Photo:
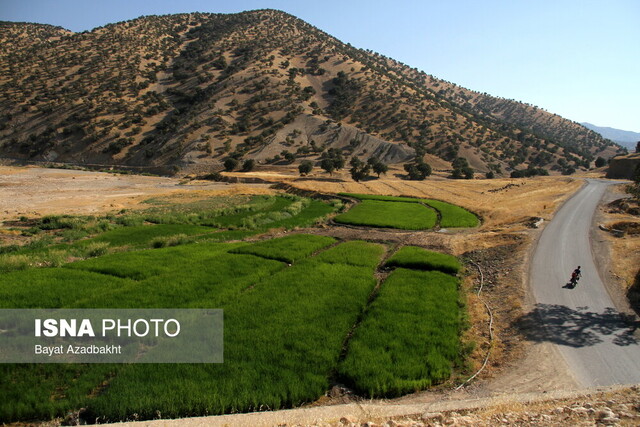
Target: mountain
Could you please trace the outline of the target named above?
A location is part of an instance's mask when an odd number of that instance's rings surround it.
[[[622,130],[609,127],[601,127],[588,123],[582,123],[583,126],[600,134],[605,138],[609,139],[631,150],[635,151],[637,143],[640,142],[640,133]]]
[[[411,162],[416,156],[445,166],[458,157],[465,157],[476,171],[495,171],[498,175],[534,166],[565,173],[589,167],[597,156],[610,157],[621,148],[583,126],[530,105],[468,90],[373,52],[355,48],[286,13],[269,9],[233,14],[206,14],[200,13],[142,17],[78,33],[45,25],[4,22],[0,24],[0,157],[163,168],[173,172],[218,170],[229,156],[277,165],[303,159],[318,160],[330,147],[363,159],[376,156],[389,163]]]

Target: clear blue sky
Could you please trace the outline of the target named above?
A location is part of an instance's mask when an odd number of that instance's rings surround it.
[[[343,41],[356,47],[373,50],[438,77],[474,90],[527,102],[576,121],[640,132],[640,0],[403,0],[389,1],[367,0],[236,0],[232,1],[170,0],[143,1],[139,0],[0,0],[0,20],[36,22],[58,25],[74,31],[90,30],[95,27],[144,15],[201,11],[226,13],[265,8],[279,9],[295,15]]]

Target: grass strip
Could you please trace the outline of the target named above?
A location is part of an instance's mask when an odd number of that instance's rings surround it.
[[[423,202],[439,211],[441,215],[440,227],[445,228],[469,228],[479,226],[479,220],[477,216],[463,208],[452,204],[435,200],[427,199]]]
[[[341,193],[339,195],[356,198],[363,201],[367,200],[382,201],[391,201],[413,203],[421,203],[430,206],[438,211],[441,217],[440,223],[440,227],[447,228],[458,228],[475,227],[480,224],[477,216],[463,208],[449,203],[431,199],[425,199],[406,197],[376,195],[347,193]]]
[[[198,267],[204,267],[213,258],[229,250],[236,248],[245,243],[228,244],[220,243],[200,243],[167,248],[115,253],[100,257],[64,265],[65,269],[83,270],[136,280],[142,280],[165,273],[174,271],[186,273],[184,268],[188,266],[189,270]]]
[[[421,204],[415,203],[393,202],[374,200],[363,200],[362,202],[354,206],[347,212],[336,216],[334,220],[339,223],[345,224],[376,227],[393,228],[411,230],[422,230],[434,228],[438,219],[435,211]]]
[[[234,249],[230,252],[241,254],[251,254],[266,258],[292,263],[306,257],[319,250],[333,244],[336,240],[330,237],[304,234],[294,234],[285,237],[267,240],[251,244]]]
[[[378,265],[385,249],[379,245],[375,245],[362,241],[350,241],[341,244],[330,250],[325,251],[316,256],[315,260],[331,264],[343,264],[373,268]]]
[[[128,246],[134,248],[146,247],[155,239],[162,237],[167,237],[182,234],[189,236],[213,233],[218,231],[212,228],[197,225],[183,224],[159,224],[157,225],[148,225],[125,227],[114,229],[103,233],[92,239],[82,241],[83,245],[93,242],[104,242],[108,243],[112,246]]]
[[[349,343],[347,355],[340,365],[338,371],[345,381],[361,393],[371,397],[390,397],[420,390],[451,377],[453,367],[461,361],[460,333],[462,325],[456,278],[440,272],[428,272],[403,269],[396,269],[383,284],[377,297],[373,302]]]
[[[459,272],[461,265],[458,259],[451,255],[430,251],[414,246],[404,246],[385,262],[386,267],[401,267],[410,269],[427,270],[435,270],[455,275]]]

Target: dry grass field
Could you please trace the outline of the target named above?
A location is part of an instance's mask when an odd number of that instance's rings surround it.
[[[601,207],[598,213],[597,220],[608,229],[617,229],[626,224],[635,224],[622,236],[600,230],[596,232],[599,241],[603,241],[608,252],[609,263],[607,272],[615,284],[616,288],[622,292],[623,300],[631,288],[635,287],[637,294],[640,278],[638,268],[640,264],[640,234],[637,230],[640,226],[640,217],[623,211],[616,206],[607,204]],[[625,184],[614,187],[607,201],[628,197],[624,190]],[[635,301],[635,311],[640,310],[640,301]]]
[[[193,181],[162,177],[118,174],[110,173],[28,167],[0,166],[0,221],[15,219],[21,216],[36,217],[52,214],[97,214],[138,207],[145,200],[151,197],[166,196],[175,199],[185,198],[192,201],[197,198],[238,194],[273,194],[266,184],[248,184],[236,185],[206,181]]]

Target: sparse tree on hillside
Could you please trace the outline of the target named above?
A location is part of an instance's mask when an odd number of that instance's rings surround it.
[[[452,163],[453,170],[452,173],[452,178],[457,179],[463,179],[461,178],[469,179],[473,179],[474,175],[474,170],[470,167],[466,158],[458,157]]]
[[[253,170],[256,164],[254,159],[248,159],[246,160],[245,160],[242,166],[242,171],[245,172],[249,172]]]
[[[474,177],[474,171],[472,168],[468,167],[463,169],[464,177],[466,179],[473,179]]]
[[[351,167],[350,171],[352,179],[353,179],[357,182],[365,178],[369,175],[370,167],[369,163],[362,162],[358,157],[353,157],[350,163]]]
[[[381,174],[386,174],[388,170],[388,166],[385,164],[381,162],[380,162],[373,164],[373,169],[374,173],[376,173],[378,177],[379,178]]]
[[[605,166],[607,163],[606,159],[605,159],[602,157],[598,157],[595,162],[595,167],[598,168]]]
[[[638,141],[636,147],[636,153],[640,153],[640,141]]]
[[[407,179],[412,180],[423,180],[427,177],[431,175],[432,171],[430,165],[422,161],[418,161],[417,163],[405,164],[404,168],[407,173]]]
[[[331,175],[333,174],[332,173],[335,169],[334,162],[331,158],[326,158],[322,160],[320,165],[322,169],[329,173]]]
[[[381,173],[387,174],[385,173],[388,171],[388,167],[386,164],[382,163],[378,157],[374,156],[372,156],[367,160],[367,164],[370,166],[374,173],[376,173],[379,179]]]
[[[294,162],[296,158],[296,154],[292,153],[287,150],[283,150],[281,153],[281,154],[284,158],[288,164],[290,164]]]
[[[313,167],[313,163],[311,161],[305,160],[298,167],[301,176],[302,174],[303,176],[308,174],[312,171]]]
[[[340,152],[336,150],[336,152],[333,158],[334,168],[337,170],[344,168],[345,164],[345,160]]]
[[[224,167],[226,171],[232,171],[238,166],[239,162],[237,159],[233,158],[228,158],[224,163]]]
[[[321,168],[331,174],[335,170],[339,170],[344,167],[345,161],[339,149],[331,148],[322,155]]]

